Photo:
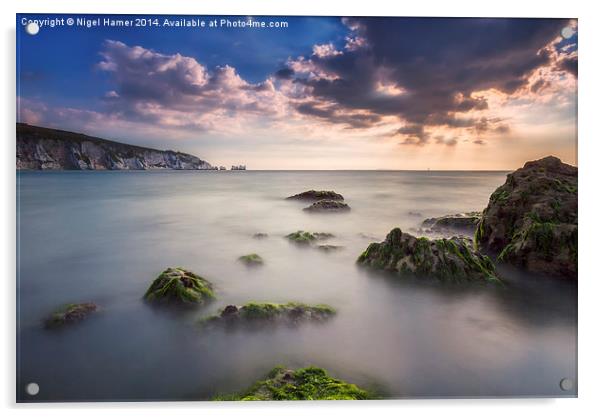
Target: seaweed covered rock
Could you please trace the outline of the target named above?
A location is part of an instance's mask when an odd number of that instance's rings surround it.
[[[460,213],[452,215],[447,215],[439,217],[431,218],[424,220],[421,227],[427,227],[435,231],[458,230],[469,230],[474,232],[478,223],[481,218],[482,214],[481,212],[470,212],[466,213]]]
[[[340,212],[345,212],[350,210],[349,205],[345,203],[340,201],[330,200],[320,200],[303,209],[304,211],[311,212],[331,213]]]
[[[44,322],[46,328],[57,328],[79,322],[87,318],[92,313],[97,311],[98,309],[97,305],[93,303],[80,303],[78,304],[68,304],[63,306],[59,309],[51,314]]]
[[[310,232],[299,230],[299,231],[291,233],[285,237],[292,242],[303,245],[308,245],[316,241],[328,239],[334,237],[334,235],[329,233],[321,232]]]
[[[319,190],[321,191],[314,190],[310,190],[291,196],[287,197],[287,199],[292,200],[312,201],[327,200],[336,200],[340,201],[345,200],[343,196],[333,191],[329,191]]]
[[[202,305],[215,298],[213,292],[211,283],[202,277],[182,268],[168,268],[159,275],[152,283],[144,295],[144,299],[150,302],[162,304],[168,304],[189,306]]]
[[[558,158],[550,156],[539,160],[528,162],[520,169],[508,175],[506,182],[492,194],[475,233],[475,242],[483,249],[499,254],[499,259],[537,273],[573,279],[577,279],[577,167],[562,163]]]
[[[306,322],[323,322],[335,315],[335,309],[325,304],[309,305],[295,302],[291,302],[282,304],[274,303],[265,303],[251,302],[242,306],[228,305],[216,315],[206,317],[200,320],[203,327],[209,327],[221,324],[229,326],[241,325],[254,326],[252,325],[283,324],[293,326]]]
[[[297,400],[361,400],[377,398],[374,394],[344,381],[331,377],[323,368],[310,367],[293,370],[280,366],[275,368],[267,375],[265,379],[257,382],[244,392],[239,394],[215,396],[214,400],[223,401],[250,401]]]
[[[263,265],[264,262],[262,257],[257,254],[253,253],[252,254],[244,255],[239,257],[238,260],[248,266],[258,266]]]
[[[479,253],[473,249],[471,241],[465,238],[456,237],[430,240],[424,237],[418,238],[403,232],[398,228],[394,228],[387,236],[385,241],[381,243],[371,243],[368,247],[360,256],[357,261],[360,264],[382,270],[395,272],[403,277],[434,278],[442,282],[451,283],[479,282],[490,283],[501,283],[496,275],[494,265],[488,257]]]
[[[322,244],[324,245],[318,245],[317,248],[320,251],[328,253],[338,251],[343,249],[343,247],[338,245]]]

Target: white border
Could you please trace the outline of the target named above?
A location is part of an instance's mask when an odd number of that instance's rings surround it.
[[[518,413],[543,414],[547,416],[588,415],[601,408],[599,397],[600,359],[600,304],[602,275],[597,267],[597,238],[600,234],[600,153],[602,137],[596,122],[600,119],[600,56],[602,16],[596,12],[595,2],[561,1],[530,2],[523,0],[507,0],[495,3],[482,1],[422,1],[400,2],[377,0],[353,3],[348,0],[305,0],[293,3],[280,0],[168,0],[151,4],[134,1],[127,3],[123,0],[53,0],[22,0],[10,4],[5,0],[1,4],[4,40],[2,44],[2,77],[5,107],[1,113],[3,130],[0,173],[3,200],[1,217],[3,234],[1,253],[4,269],[2,295],[3,318],[1,322],[3,339],[0,347],[5,364],[0,382],[0,403],[10,415],[18,413],[27,415],[42,414],[50,416],[81,415],[104,416],[107,411],[137,413],[152,416],[164,416],[166,412],[193,416],[214,412],[226,415],[264,416],[268,415],[305,416],[309,413],[354,416],[376,413],[384,415],[420,415],[505,416]],[[351,403],[344,402],[330,403],[247,404],[233,403],[137,403],[55,404],[35,405],[15,404],[15,149],[14,138],[15,104],[15,17],[16,12],[31,13],[116,13],[276,15],[417,16],[574,17],[579,18],[579,175],[580,195],[579,218],[582,225],[580,234],[579,345],[579,399],[544,400],[540,399],[516,400],[416,400]]]

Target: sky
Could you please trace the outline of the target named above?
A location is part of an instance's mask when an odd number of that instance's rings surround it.
[[[577,165],[577,24],[575,19],[395,18],[153,16],[143,16],[151,25],[132,27],[110,27],[104,20],[132,20],[141,16],[113,15],[21,15],[17,15],[17,120],[34,125],[63,129],[133,144],[191,153],[215,165],[247,164],[248,169],[320,169],[503,170],[516,169],[527,161],[554,154],[569,164]],[[100,27],[61,24],[49,27],[50,19],[102,19]],[[40,22],[40,32],[34,36],[26,34],[23,24],[31,19]],[[168,24],[193,20],[207,24],[203,27],[173,27]],[[233,27],[236,21],[252,21],[265,27]],[[207,25],[217,19],[217,28]]]

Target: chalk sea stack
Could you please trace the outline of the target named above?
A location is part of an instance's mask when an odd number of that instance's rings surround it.
[[[91,314],[99,310],[96,304],[87,302],[89,303],[69,304],[65,305],[53,313],[44,322],[46,328],[57,328],[80,322],[87,318]]]
[[[370,244],[357,260],[358,264],[381,270],[393,272],[402,277],[408,277],[422,279],[436,279],[445,283],[467,283],[471,282],[494,283],[501,283],[495,272],[495,268],[490,258],[475,251],[471,241],[465,238],[456,237],[430,240],[424,237],[418,238],[403,232],[398,228],[394,228],[387,236],[384,242]]]
[[[508,175],[506,182],[492,194],[475,233],[475,241],[481,249],[498,254],[498,259],[518,266],[542,275],[577,279],[577,204],[578,196],[577,181],[578,171],[577,167],[562,163],[560,159],[550,156],[539,160],[528,162],[520,169]]]
[[[345,200],[343,196],[333,191],[329,191],[319,190],[321,191],[314,190],[310,190],[291,196],[287,197],[288,200],[316,201],[323,200],[329,200],[340,201]]]
[[[237,325],[245,325],[249,326],[264,325],[268,324],[273,325],[282,324],[293,326],[306,322],[323,322],[332,317],[336,313],[335,309],[325,304],[309,305],[295,302],[291,302],[282,304],[276,303],[265,303],[251,302],[241,306],[228,305],[216,315],[206,317],[201,320],[200,324],[204,327],[209,327],[221,324],[230,326]]]
[[[213,400],[224,401],[263,401],[286,400],[363,400],[377,398],[376,395],[355,385],[332,377],[323,368],[310,367],[293,370],[280,366],[270,371],[264,380],[258,381],[241,394],[221,395],[216,396]]]
[[[202,277],[182,268],[166,268],[152,283],[144,295],[145,300],[152,303],[188,306],[200,306],[215,298],[212,288],[212,284]]]

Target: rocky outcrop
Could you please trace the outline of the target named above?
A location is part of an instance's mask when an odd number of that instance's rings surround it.
[[[243,393],[228,395],[218,395],[213,400],[230,401],[263,401],[286,400],[362,400],[378,398],[374,393],[359,388],[355,385],[332,377],[322,368],[310,367],[292,370],[280,366],[275,368],[262,380],[258,381]]]
[[[384,242],[370,244],[357,260],[359,264],[386,271],[394,272],[402,277],[410,277],[422,279],[433,278],[446,283],[459,283],[472,282],[501,283],[495,272],[495,267],[490,259],[474,250],[470,240],[458,237],[429,240],[423,237],[418,238],[403,232],[398,228],[394,228],[387,236]]]
[[[310,190],[291,196],[287,197],[287,199],[294,200],[310,201],[329,200],[341,201],[345,199],[343,196],[333,191],[329,191],[319,190],[321,191],[314,190]]]
[[[273,325],[283,324],[293,326],[306,322],[322,322],[332,317],[336,313],[335,309],[327,305],[320,304],[313,306],[294,302],[282,304],[272,303],[261,303],[251,302],[241,306],[229,305],[224,308],[219,314],[203,318],[200,323],[204,327],[209,327],[217,325],[225,325],[229,326],[242,325],[250,326],[257,325],[264,325],[268,324]]]
[[[291,233],[285,237],[292,242],[303,245],[308,245],[316,241],[328,239],[334,237],[332,234],[323,232],[313,232],[313,233],[305,231],[299,230],[299,231]]]
[[[330,200],[320,200],[305,208],[302,210],[309,212],[318,213],[328,213],[345,212],[350,210],[350,206],[345,203],[340,201]]]
[[[17,169],[38,170],[136,170],[159,169],[192,170],[210,170],[215,169],[212,165],[192,155],[169,150],[163,151],[111,141],[71,132],[32,126],[25,124],[17,123]]]
[[[443,231],[456,229],[457,230],[471,230],[474,232],[478,223],[481,218],[482,214],[481,212],[470,212],[466,213],[460,213],[452,215],[447,215],[439,217],[431,218],[424,220],[421,227],[429,228],[434,231]]]
[[[212,288],[212,284],[204,278],[182,268],[168,268],[159,275],[152,283],[144,295],[144,299],[149,302],[159,304],[165,304],[187,306],[200,306],[215,298]]]
[[[45,328],[59,328],[68,325],[80,322],[88,317],[88,316],[99,309],[95,303],[81,303],[77,304],[68,304],[51,314],[45,321]]]
[[[540,274],[575,279],[577,278],[577,168],[563,163],[557,158],[551,156],[535,161],[527,162],[524,167],[508,175],[506,182],[492,194],[475,234],[475,240],[481,249],[499,254],[499,259]]]

